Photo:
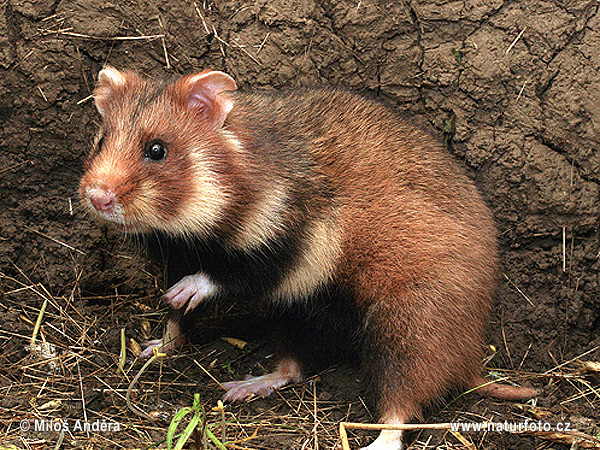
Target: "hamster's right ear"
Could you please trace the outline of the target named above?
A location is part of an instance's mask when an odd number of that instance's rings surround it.
[[[93,95],[96,107],[102,116],[106,115],[107,106],[117,91],[124,87],[126,83],[126,74],[110,66],[105,66],[99,73],[97,83]]]

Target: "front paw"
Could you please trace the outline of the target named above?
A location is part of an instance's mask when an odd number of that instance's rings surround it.
[[[146,348],[138,355],[142,358],[150,358],[154,353],[154,347],[161,353],[170,354],[179,348],[184,345],[186,339],[184,334],[183,334],[179,320],[175,318],[170,318],[166,324],[164,333],[162,338],[145,342],[141,345]]]
[[[165,293],[165,299],[173,309],[181,309],[187,302],[188,304],[184,314],[186,314],[207,298],[213,296],[218,293],[219,289],[205,274],[201,273],[185,276]]]
[[[158,348],[157,349],[159,353],[166,353],[165,350],[162,339],[158,339],[154,340],[148,341],[141,343],[141,345],[146,348],[139,354],[139,357],[144,359],[149,358],[154,355],[154,348]]]

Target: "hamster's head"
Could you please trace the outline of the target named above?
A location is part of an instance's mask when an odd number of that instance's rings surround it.
[[[86,164],[86,169],[80,183],[80,194],[84,205],[94,216],[116,224],[127,232],[138,233],[157,231],[183,236],[207,233],[217,224],[228,202],[228,192],[221,176],[226,132],[224,125],[233,105],[233,98],[227,93],[236,89],[235,81],[224,72],[210,71],[187,75],[170,82],[149,79],[132,72],[106,67],[100,72],[93,97],[102,118],[102,124]]]

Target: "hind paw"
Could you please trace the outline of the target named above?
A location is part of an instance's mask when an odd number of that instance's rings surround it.
[[[269,395],[274,391],[290,383],[300,381],[302,377],[300,366],[294,359],[288,358],[280,362],[276,371],[266,375],[255,377],[250,377],[245,380],[229,382],[222,384],[227,391],[223,398],[224,401],[241,401],[253,395],[257,395],[261,397],[265,397]]]
[[[369,445],[360,449],[361,450],[403,450],[402,431],[382,430],[378,438]]]

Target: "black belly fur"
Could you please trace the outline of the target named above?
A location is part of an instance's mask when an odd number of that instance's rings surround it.
[[[251,252],[234,251],[227,249],[216,239],[207,240],[175,238],[158,234],[148,236],[146,241],[150,257],[165,267],[165,283],[168,288],[185,276],[202,271],[224,289],[222,301],[250,300],[257,302],[257,314],[264,312],[267,326],[274,338],[275,348],[279,355],[296,357],[308,371],[319,370],[341,362],[358,361],[362,331],[362,314],[355,305],[351,294],[332,284],[324,287],[307,298],[299,298],[292,301],[269,301],[267,296],[278,284],[298,258],[302,241],[300,233],[295,233],[275,242],[271,242]],[[181,318],[183,329],[194,329],[194,313]]]

